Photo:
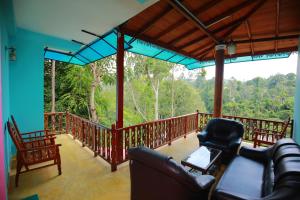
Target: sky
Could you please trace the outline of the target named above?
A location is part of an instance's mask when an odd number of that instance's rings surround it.
[[[298,57],[297,53],[293,53],[287,58],[269,60],[253,61],[247,62],[235,63],[225,64],[224,71],[224,79],[230,79],[233,77],[238,80],[242,81],[246,81],[258,77],[267,78],[273,75],[280,74],[296,73],[297,67],[297,57]],[[178,65],[178,69],[175,73],[175,77],[180,79],[183,75],[184,78],[196,79],[200,69],[190,70],[186,69],[183,65]],[[206,79],[210,79],[215,77],[215,66],[211,66],[204,68],[207,72]]]
[[[268,78],[272,75],[275,75],[279,73],[282,74],[294,73],[296,74],[297,63],[297,59],[298,55],[296,53],[292,53],[289,58],[278,59],[268,60],[257,61],[237,63],[225,64],[224,71],[224,79],[229,79],[233,77],[238,80],[245,81],[250,80],[256,77]],[[205,68],[207,72],[206,79],[210,79],[215,76],[215,66],[211,66]]]

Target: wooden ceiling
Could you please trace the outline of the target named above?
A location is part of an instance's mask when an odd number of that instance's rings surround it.
[[[216,44],[228,43],[232,42],[236,43],[236,54],[229,56],[226,51],[226,57],[234,57],[248,55],[257,55],[269,53],[292,51],[297,51],[298,40],[300,33],[300,0],[197,0],[161,0],[129,20],[119,27],[122,32],[142,40],[158,45],[162,47],[202,61],[214,59],[215,52],[214,48]]]

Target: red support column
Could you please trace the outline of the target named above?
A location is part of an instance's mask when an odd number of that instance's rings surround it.
[[[122,153],[123,153],[122,136],[122,131],[118,131],[118,129],[123,128],[123,116],[124,96],[124,34],[120,32],[118,32],[117,45],[117,58],[116,62],[117,66],[117,84],[116,93],[117,97],[116,108],[116,124],[115,137],[112,139],[116,141],[114,141],[113,144],[116,145],[112,147],[116,152],[113,159],[115,163],[112,166],[112,171],[114,171],[117,169],[117,165],[121,159]]]
[[[214,111],[213,116],[216,117],[221,117],[222,113],[222,103],[223,85],[224,67],[224,54],[226,47],[226,45],[222,44],[220,45],[218,45],[214,48],[216,49],[215,60],[216,65],[215,78],[215,86],[214,105]]]
[[[117,58],[116,62],[117,66],[117,96],[116,115],[117,115],[116,128],[122,128],[123,126],[123,114],[124,94],[124,34],[119,32],[118,31],[117,52]]]

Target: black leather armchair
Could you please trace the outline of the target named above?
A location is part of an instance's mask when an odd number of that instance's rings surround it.
[[[300,200],[300,146],[291,139],[280,139],[274,145],[267,148],[261,148],[241,147],[239,153],[227,167],[212,193],[212,200]]]
[[[163,200],[167,199],[178,200],[199,200],[203,199],[204,200],[208,199],[208,194],[211,186],[214,182],[214,177],[209,175],[204,175],[196,176],[185,170],[182,166],[178,164],[170,157],[164,156],[153,150],[143,147],[136,147],[128,150],[130,162],[131,191],[131,200]]]
[[[242,141],[242,139],[244,132],[243,124],[239,122],[232,120],[220,118],[216,118],[209,121],[205,129],[197,135],[197,136],[199,140],[199,144],[202,145],[222,150],[222,157],[221,159],[223,164],[228,164],[236,154],[239,147]]]

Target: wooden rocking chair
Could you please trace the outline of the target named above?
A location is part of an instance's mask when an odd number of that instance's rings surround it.
[[[281,128],[281,130],[275,131],[277,130],[260,129],[258,128],[254,129],[253,141],[255,143],[253,144],[254,148],[261,145],[261,144],[272,145],[276,143],[277,141],[278,140],[284,138],[286,134],[286,131],[290,122],[290,116],[288,119],[284,121],[284,123]]]
[[[37,136],[35,134],[38,132],[31,132],[36,136],[32,137],[29,132],[21,135],[20,133],[14,125],[8,121],[7,125],[9,133],[17,149],[17,170],[16,174],[15,183],[16,187],[18,186],[19,174],[42,168],[50,166],[57,165],[59,175],[61,175],[61,161],[59,152],[59,148],[60,144],[55,144],[53,137],[45,136]],[[42,166],[30,168],[30,166],[40,163],[48,162],[53,160],[55,163],[47,163]],[[24,171],[22,171],[22,166],[26,167]],[[23,139],[22,135],[27,135]]]

